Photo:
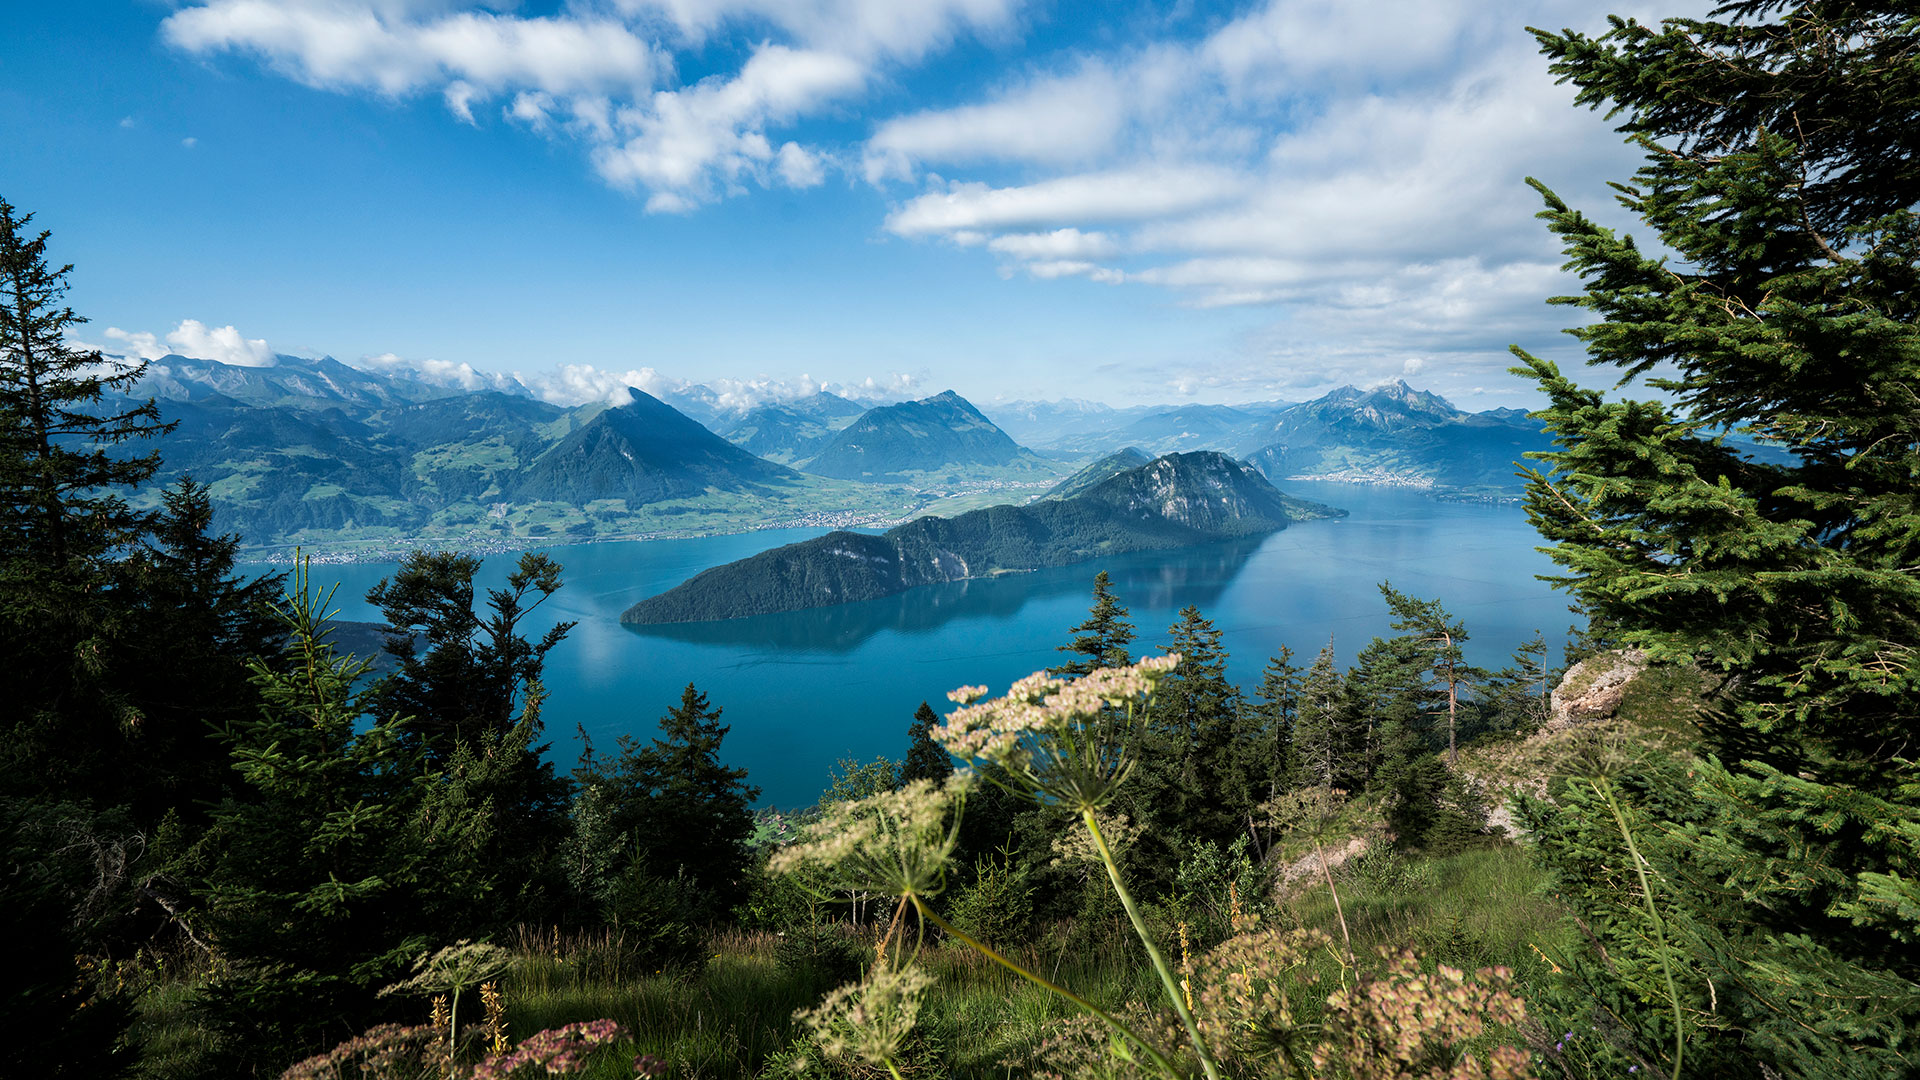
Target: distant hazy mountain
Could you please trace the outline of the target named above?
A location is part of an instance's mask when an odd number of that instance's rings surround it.
[[[404,403],[458,395],[463,391],[428,384],[402,375],[385,375],[355,368],[328,357],[314,359],[281,354],[272,366],[248,367],[171,354],[149,363],[137,390],[140,397],[152,396],[162,401],[195,401],[218,397],[251,406],[280,406],[304,410],[339,408],[373,409]]]
[[[870,409],[836,434],[802,468],[814,474],[856,480],[882,480],[961,466],[998,466],[1029,467],[1039,476],[1051,471],[1036,455],[1022,447],[952,390],[924,399]]]
[[[1404,381],[1364,391],[1346,386],[1319,399],[1283,411],[1258,437],[1266,443],[1250,452],[1249,460],[1271,478],[1307,477],[1391,483],[1485,493],[1517,493],[1524,483],[1514,475],[1526,452],[1552,448],[1540,424],[1518,410],[1504,409],[1475,414],[1463,412],[1433,393],[1411,389]]]
[[[631,404],[606,409],[551,447],[520,475],[513,492],[522,501],[548,500],[580,505],[599,499],[625,499],[629,506],[707,490],[744,491],[798,478],[791,470],[742,450],[651,395],[634,389]]]
[[[755,407],[721,431],[729,441],[754,454],[782,464],[791,464],[813,457],[840,431],[855,421],[867,408],[845,398],[825,392],[784,404],[772,404]]]
[[[1104,457],[1083,468],[1047,492],[1046,498],[1068,498],[1087,490],[1118,474],[1147,464],[1153,457],[1136,447],[1128,447]]]
[[[891,595],[917,586],[1067,564],[1129,551],[1179,547],[1274,531],[1299,518],[1339,512],[1288,498],[1254,471],[1218,452],[1168,455],[1111,477],[1070,498],[976,510],[952,518],[922,517],[878,536],[840,531],[708,570],[667,592],[636,604],[622,615],[622,622],[647,624],[706,621],[825,606]]]
[[[1233,406],[1195,404],[1139,406],[1117,409],[1071,400],[1064,402],[1016,402],[990,408],[987,414],[1025,445],[1060,455],[1104,454],[1132,445],[1153,454],[1199,449],[1233,450],[1257,438],[1257,433],[1269,427],[1279,411],[1290,406],[1279,401]]]

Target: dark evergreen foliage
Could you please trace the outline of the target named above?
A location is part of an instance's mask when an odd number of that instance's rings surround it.
[[[181,869],[198,872],[201,901],[198,924],[219,946],[227,965],[199,996],[199,1014],[222,1036],[228,1074],[271,1070],[361,1030],[383,1011],[375,991],[402,976],[421,951],[475,934],[470,920],[501,882],[483,858],[494,830],[493,814],[459,771],[436,772],[417,740],[406,737],[404,717],[377,715],[369,728],[358,723],[374,706],[370,693],[356,686],[371,662],[336,654],[324,620],[326,596],[313,594],[305,566],[300,567],[283,608],[288,639],[281,665],[252,664],[263,706],[257,715],[230,723],[225,730],[241,789],[214,808],[212,826]]]
[[[920,779],[939,781],[951,776],[955,768],[951,757],[931,736],[932,729],[940,723],[940,718],[927,701],[923,701],[916,711],[908,730],[909,746],[898,772],[899,782],[903,784]]]
[[[1123,667],[1133,662],[1127,648],[1135,636],[1133,624],[1128,620],[1128,612],[1112,592],[1110,577],[1104,569],[1095,574],[1092,606],[1086,620],[1070,628],[1068,632],[1074,636],[1067,645],[1057,647],[1057,651],[1072,653],[1079,657],[1048,669],[1054,675],[1065,677],[1084,675],[1102,667]]]
[[[729,729],[705,695],[689,683],[680,702],[660,720],[661,737],[644,746],[629,736],[621,737],[617,758],[607,763],[589,757],[575,774],[581,790],[575,825],[591,824],[591,844],[612,853],[611,873],[616,877],[638,873],[654,879],[683,882],[686,890],[679,910],[684,920],[697,924],[724,914],[745,899],[750,854],[745,843],[754,830],[750,806],[760,790],[745,783],[746,770],[723,765],[720,758],[721,743]],[[588,883],[589,890],[597,888],[603,901],[610,895],[605,884]]]
[[[1593,222],[1542,187],[1547,219],[1587,289],[1564,299],[1598,318],[1574,332],[1594,363],[1647,379],[1665,401],[1608,400],[1539,358],[1519,354],[1550,402],[1541,414],[1559,446],[1529,490],[1528,511],[1565,571],[1560,581],[1614,638],[1669,662],[1704,667],[1721,686],[1702,733],[1712,758],[1690,770],[1631,768],[1618,781],[1620,817],[1592,813],[1603,787],[1533,816],[1545,857],[1573,882],[1629,872],[1613,833],[1636,833],[1673,936],[1661,945],[1629,910],[1642,898],[1592,888],[1577,905],[1609,955],[1674,949],[1682,1032],[1666,1003],[1625,963],[1593,976],[1599,1007],[1615,1010],[1637,1056],[1666,1070],[1682,1055],[1706,1073],[1817,1076],[1908,1073],[1920,1067],[1920,958],[1911,945],[1920,932],[1920,786],[1909,762],[1920,703],[1920,580],[1920,442],[1912,438],[1920,412],[1920,166],[1920,23],[1908,5],[1749,0],[1652,27],[1619,19],[1601,36],[1538,32],[1554,73],[1578,86],[1581,103],[1619,115],[1648,158],[1619,201],[1653,229],[1669,260]],[[1786,451],[1782,461],[1735,453],[1720,435],[1742,429]]]
[[[128,645],[126,552],[147,531],[151,517],[130,507],[126,495],[153,473],[158,457],[117,452],[117,445],[166,431],[153,402],[121,408],[101,405],[105,393],[124,390],[140,377],[140,366],[116,368],[96,352],[72,346],[68,335],[86,320],[64,305],[71,266],[53,267],[47,260],[49,233],[29,233],[31,218],[0,199],[0,656],[0,694],[9,704],[0,735],[0,790],[83,798],[109,795],[141,722],[139,710],[112,681],[111,670],[117,652]]]

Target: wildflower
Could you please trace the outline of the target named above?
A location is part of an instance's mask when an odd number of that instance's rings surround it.
[[[504,1001],[495,981],[481,983],[480,992],[485,1013],[484,1025],[487,1036],[487,1048],[490,1054],[505,1053],[511,1045],[506,1032]]]
[[[916,1023],[923,993],[933,978],[918,967],[908,965],[896,968],[876,963],[863,981],[844,985],[829,993],[816,1008],[797,1010],[794,1018],[806,1026],[827,1059],[839,1061],[855,1056],[873,1066],[885,1067],[895,1060]]]
[[[665,1075],[667,1068],[666,1061],[649,1054],[643,1054],[636,1057],[633,1062],[633,1066],[636,1076],[652,1078]]]
[[[902,788],[831,806],[803,840],[773,853],[768,866],[775,873],[793,873],[808,866],[826,870],[835,888],[900,896],[934,896],[943,888],[945,869],[958,838],[959,808],[973,777],[962,769],[941,783],[928,779],[912,781]]]
[[[1178,653],[1144,659],[1128,667],[1099,669],[1079,679],[1063,680],[1039,671],[1013,684],[1004,697],[982,702],[983,688],[963,687],[948,696],[966,703],[931,733],[949,752],[962,759],[989,761],[1004,770],[1022,793],[1040,803],[1091,811],[1107,804],[1132,767],[1124,746],[1138,708],[1159,682],[1181,659]]]
[[[539,1032],[529,1037],[510,1053],[491,1055],[475,1068],[471,1080],[506,1080],[522,1067],[531,1066],[547,1074],[565,1074],[582,1071],[591,1052],[624,1036],[624,1029],[615,1021],[603,1019],[571,1024]]]

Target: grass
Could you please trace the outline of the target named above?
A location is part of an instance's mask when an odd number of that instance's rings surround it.
[[[622,1024],[629,1036],[596,1056],[582,1077],[631,1079],[633,1057],[649,1053],[669,1063],[669,1076],[689,1080],[757,1077],[797,1043],[795,1011],[815,1004],[837,977],[782,961],[779,935],[729,929],[712,936],[697,970],[638,970],[615,931],[570,935],[524,933],[513,948],[519,960],[503,982],[509,1032],[515,1040],[568,1023],[606,1018]],[[1421,861],[1392,858],[1355,861],[1336,878],[1362,965],[1381,950],[1411,946],[1432,962],[1467,968],[1509,966],[1523,996],[1551,973],[1545,956],[1564,944],[1559,908],[1542,890],[1547,878],[1518,846],[1500,846]],[[927,946],[921,962],[937,978],[922,1013],[915,1074],[968,1080],[1024,1075],[1023,1062],[1074,1008],[951,941]],[[1117,1010],[1132,1002],[1160,1004],[1160,990],[1141,953],[1126,937],[1076,935],[1062,923],[1006,950],[1014,961],[1072,988],[1104,1008]],[[139,998],[133,1040],[141,1058],[135,1076],[154,1078],[192,1075],[209,1046],[186,1009],[192,980],[154,980]],[[1303,883],[1282,899],[1267,925],[1316,927],[1338,941],[1332,903],[1323,884]],[[1300,999],[1317,1002],[1346,979],[1337,954],[1328,951],[1308,968],[1320,981]]]
[[[731,931],[711,940],[706,965],[697,972],[621,972],[606,936],[521,942],[522,959],[506,986],[510,1029],[515,1038],[569,1022],[608,1017],[624,1025],[630,1041],[602,1055],[590,1077],[627,1077],[633,1055],[649,1053],[670,1063],[672,1077],[739,1078],[758,1076],[801,1033],[792,1016],[830,988],[831,979],[780,964],[777,935]],[[1466,968],[1511,967],[1522,992],[1551,973],[1539,950],[1552,954],[1563,935],[1558,905],[1540,892],[1545,878],[1519,847],[1503,846],[1401,865],[1400,872],[1348,872],[1338,879],[1357,954],[1364,964],[1380,950],[1411,946],[1434,962]],[[1058,1022],[1074,1015],[1073,1007],[953,942],[928,948],[921,961],[937,978],[920,1020],[929,1075],[974,1078],[1005,1077],[1008,1062],[1027,1058]],[[1069,944],[1064,926],[1008,950],[1015,961],[1048,975],[1106,1008],[1159,1000],[1159,989],[1144,959],[1117,939],[1095,948]],[[1274,924],[1320,928],[1338,939],[1331,901],[1322,887],[1303,887],[1281,902]],[[1320,996],[1342,982],[1338,958],[1329,953],[1311,969],[1320,977]]]

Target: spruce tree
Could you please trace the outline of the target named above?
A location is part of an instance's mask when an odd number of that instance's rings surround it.
[[[198,821],[235,778],[227,746],[216,735],[221,728],[251,716],[260,707],[249,659],[278,654],[287,629],[273,609],[285,586],[284,573],[243,579],[235,575],[239,536],[213,533],[214,511],[208,487],[186,478],[161,492],[161,506],[150,533],[130,557],[126,573],[131,610],[124,616],[131,631],[118,651],[113,679],[142,719],[122,788],[140,820],[157,821],[170,809],[187,821]]]
[[[1297,772],[1294,787],[1344,788],[1352,763],[1347,742],[1348,733],[1345,721],[1346,696],[1342,677],[1335,664],[1331,640],[1317,655],[1302,682],[1293,742]]]
[[[108,677],[115,653],[127,639],[125,553],[144,534],[152,518],[129,505],[126,495],[154,473],[157,455],[127,455],[120,444],[166,432],[153,401],[130,405],[122,396],[139,380],[144,364],[122,365],[71,343],[70,334],[86,321],[63,303],[72,267],[48,264],[48,232],[29,233],[31,218],[0,198],[0,656],[0,695],[8,704],[8,720],[0,731],[0,791],[109,798],[143,717]]]
[[[718,916],[743,899],[746,869],[752,858],[745,844],[753,829],[752,803],[760,790],[745,783],[747,770],[722,765],[719,749],[730,726],[719,723],[721,712],[691,683],[684,689],[680,702],[659,721],[661,736],[645,746],[623,735],[616,761],[590,764],[580,775],[587,797],[605,819],[600,831],[620,846],[619,863],[652,879],[683,881],[688,898],[704,909],[678,913],[693,922]]]
[[[1163,820],[1188,839],[1225,842],[1240,829],[1244,818],[1265,794],[1256,792],[1236,774],[1240,750],[1235,744],[1241,703],[1240,691],[1225,677],[1228,658],[1218,629],[1196,607],[1187,606],[1169,631],[1171,641],[1160,651],[1181,656],[1178,664],[1163,678],[1152,701],[1135,783],[1161,808]]]
[[[545,658],[575,624],[561,621],[532,642],[521,634],[522,621],[561,588],[561,566],[544,553],[523,553],[503,588],[488,589],[485,613],[473,608],[479,559],[450,552],[413,552],[392,578],[383,578],[367,595],[390,626],[385,651],[396,659],[396,669],[371,695],[377,713],[409,716],[405,735],[473,801],[487,805],[497,821],[486,852],[489,863],[514,885],[514,896],[492,897],[492,911],[502,924],[550,918],[561,891],[556,857],[568,833],[569,786],[547,759],[538,703]]]
[[[252,661],[262,708],[223,730],[240,788],[212,810],[213,823],[184,866],[202,868],[196,925],[218,943],[224,965],[194,1000],[202,1021],[223,1035],[222,1075],[271,1074],[296,1059],[366,1026],[384,1009],[375,996],[430,945],[478,935],[470,919],[501,881],[483,857],[495,823],[486,807],[449,788],[449,777],[432,769],[418,743],[403,736],[407,718],[384,714],[363,725],[375,702],[360,684],[371,662],[338,654],[331,643],[325,594],[315,595],[303,564],[283,605],[287,641],[280,662]]]
[[[1647,248],[1592,221],[1541,185],[1547,221],[1586,288],[1556,301],[1585,309],[1595,320],[1573,331],[1593,363],[1648,382],[1660,400],[1616,400],[1580,386],[1551,362],[1516,350],[1549,402],[1541,413],[1558,446],[1529,488],[1527,510],[1563,570],[1559,580],[1614,640],[1716,675],[1721,688],[1700,732],[1708,757],[1683,769],[1634,769],[1566,787],[1563,811],[1535,808],[1542,853],[1569,882],[1648,878],[1644,889],[1573,892],[1609,957],[1654,953],[1670,976],[1608,1001],[1640,1060],[1670,1070],[1794,1076],[1889,1075],[1920,1069],[1920,775],[1911,761],[1919,697],[1920,438],[1920,162],[1920,19],[1907,4],[1746,1],[1651,27],[1620,18],[1601,36],[1535,31],[1556,75],[1576,85],[1580,104],[1608,109],[1647,160],[1618,200],[1655,233]],[[1770,443],[1778,455],[1741,453],[1730,431]],[[1595,961],[1595,985],[1635,974]]]
[[[1243,735],[1236,743],[1243,748],[1245,762],[1238,770],[1252,786],[1266,789],[1254,802],[1270,800],[1292,783],[1296,769],[1294,739],[1304,680],[1304,672],[1292,662],[1294,653],[1283,645],[1278,654],[1269,658],[1252,701],[1243,708]]]
[[[940,723],[940,718],[927,701],[923,701],[919,706],[908,729],[909,747],[899,770],[899,781],[903,784],[920,779],[943,781],[955,771],[951,756],[931,736],[932,729]]]
[[[1103,570],[1096,573],[1092,603],[1088,619],[1068,630],[1075,636],[1068,645],[1058,647],[1057,651],[1073,653],[1080,657],[1049,669],[1051,674],[1069,677],[1084,675],[1099,668],[1126,666],[1133,661],[1126,648],[1135,636],[1133,624],[1128,620],[1128,610],[1120,604],[1112,591],[1109,575]]]

